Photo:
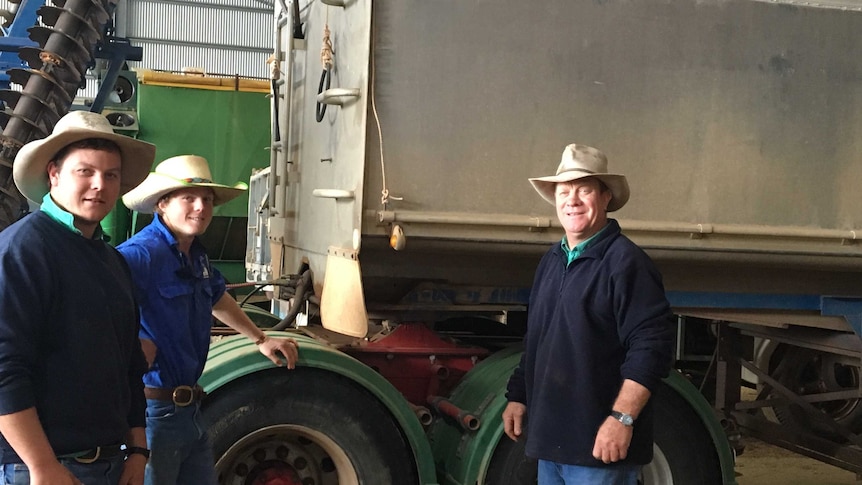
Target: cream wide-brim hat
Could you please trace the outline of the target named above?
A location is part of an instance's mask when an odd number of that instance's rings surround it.
[[[608,187],[612,194],[612,198],[608,205],[607,212],[617,211],[626,204],[630,196],[630,192],[626,177],[619,174],[612,174],[607,172],[607,158],[604,153],[595,148],[584,145],[570,144],[564,150],[555,175],[528,179],[536,190],[548,203],[555,204],[555,194],[556,184],[560,182],[569,182],[583,178],[592,177],[600,180]]]
[[[52,134],[45,138],[27,143],[17,153],[13,166],[13,179],[20,192],[28,199],[39,204],[49,191],[49,183],[46,165],[66,146],[79,141],[93,138],[110,140],[119,146],[121,158],[121,196],[139,184],[147,177],[153,163],[156,149],[154,145],[127,136],[114,133],[113,128],[104,116],[98,113],[83,111],[72,111],[61,118],[54,127]]]
[[[239,182],[232,186],[214,183],[206,158],[194,155],[181,155],[166,159],[157,165],[154,172],[150,173],[142,183],[130,191],[122,198],[123,202],[129,209],[142,213],[153,213],[156,205],[161,198],[173,191],[185,188],[204,187],[212,189],[214,194],[214,206],[221,205],[241,195],[249,187],[245,183]]]

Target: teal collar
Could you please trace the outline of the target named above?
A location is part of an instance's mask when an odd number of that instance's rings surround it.
[[[61,208],[56,204],[48,193],[43,198],[40,210],[45,213],[60,224],[78,235],[84,236],[74,225],[74,216],[70,213]],[[106,242],[110,239],[108,235],[104,233],[100,225],[97,225],[93,235],[93,239],[100,239]]]
[[[607,223],[601,230],[586,240],[576,245],[573,249],[569,249],[567,239],[565,235],[562,238],[561,243],[561,247],[567,258],[566,266],[576,259],[581,256],[584,252],[608,226]]]

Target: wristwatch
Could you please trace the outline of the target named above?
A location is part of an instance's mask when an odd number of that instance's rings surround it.
[[[133,454],[139,454],[144,456],[147,460],[150,456],[150,450],[144,447],[128,446],[125,451],[127,457]]]
[[[633,426],[634,418],[629,414],[624,413],[612,410],[610,416],[617,420],[625,426],[629,427]]]

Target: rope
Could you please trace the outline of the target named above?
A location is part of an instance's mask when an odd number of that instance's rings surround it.
[[[333,62],[333,54],[332,45],[330,37],[331,33],[327,23],[324,27],[321,51],[320,57],[321,63],[326,71],[332,68]]]
[[[371,53],[371,68],[369,84],[370,84],[370,94],[372,111],[377,128],[379,145],[382,181],[381,204],[386,208],[390,199],[397,200],[403,200],[402,197],[391,196],[387,187],[384,156],[382,128],[376,106],[376,100],[374,87],[375,85],[375,76],[374,39],[374,31],[372,28]]]

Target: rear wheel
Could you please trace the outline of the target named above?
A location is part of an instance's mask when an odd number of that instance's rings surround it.
[[[646,485],[685,485],[722,483],[720,464],[710,435],[690,405],[671,389],[664,386],[654,395],[655,423],[654,460],[643,469],[639,483]],[[525,439],[515,443],[504,435],[495,451],[489,466],[485,485],[536,485],[537,462],[524,456]]]
[[[276,369],[245,377],[218,390],[209,398],[203,411],[213,445],[220,485],[264,485],[275,483],[290,485],[375,485],[384,483],[405,484],[418,482],[411,449],[392,416],[374,396],[344,377],[318,369],[298,368],[291,371]]]
[[[784,359],[784,371],[776,377],[783,385],[798,395],[803,396],[834,392],[851,391],[859,389],[861,372],[859,359],[826,352],[789,346],[784,346],[774,353],[771,361],[773,370],[777,369],[780,362]],[[854,398],[811,403],[817,410],[830,417],[843,428],[855,433],[862,432],[862,400]],[[829,426],[821,421],[812,417],[800,406],[793,404],[775,407],[774,412],[779,422],[801,430],[811,430],[823,437],[835,440],[843,440],[842,436]]]

